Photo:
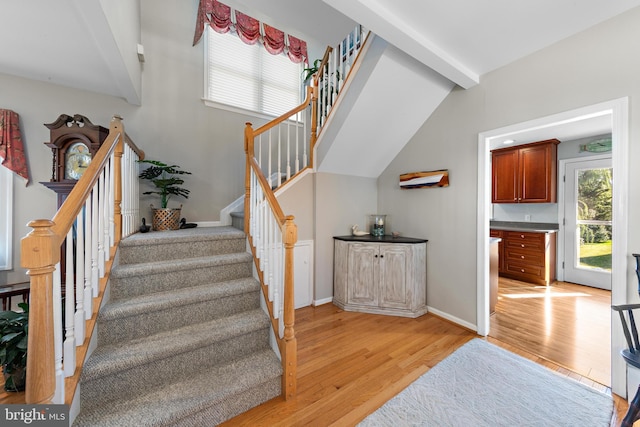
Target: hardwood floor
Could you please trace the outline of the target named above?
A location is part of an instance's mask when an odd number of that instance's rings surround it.
[[[610,341],[611,317],[611,297],[609,291],[557,281],[548,287],[540,286],[500,277],[499,281],[497,310],[491,317],[490,336],[506,343],[514,345],[550,360],[574,372],[610,387],[611,367]]]
[[[307,307],[296,311],[296,333],[298,341],[298,395],[288,402],[279,397],[226,422],[222,426],[353,426],[458,348],[478,335],[471,331],[430,314],[414,319],[349,312],[345,312],[330,303],[319,307]],[[489,336],[488,341],[592,387],[611,394],[608,388],[546,359]],[[610,426],[618,426],[627,409],[626,401],[614,395],[615,409]],[[0,393],[0,403],[24,403],[24,393]]]
[[[239,426],[353,426],[458,348],[477,335],[473,332],[430,314],[414,319],[342,311],[331,303],[318,307],[307,307],[296,311],[296,333],[298,341],[298,395],[288,402],[278,397],[221,425],[226,427]],[[548,360],[490,337],[486,340],[609,394],[608,388]],[[616,408],[611,425],[616,427],[627,408],[626,401],[614,395]]]

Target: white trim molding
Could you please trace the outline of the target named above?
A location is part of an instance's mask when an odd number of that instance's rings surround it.
[[[12,222],[13,216],[13,173],[7,168],[0,166],[0,194],[2,194],[2,202],[0,205],[0,270],[12,270],[13,234]],[[3,159],[0,156],[0,161]]]
[[[613,204],[612,287],[611,300],[612,304],[627,304],[627,276],[628,252],[627,248],[629,175],[628,166],[629,138],[629,99],[625,97],[497,129],[480,133],[478,137],[478,189],[477,222],[477,332],[481,335],[488,335],[490,326],[489,309],[489,228],[491,197],[490,143],[493,139],[567,123],[572,123],[592,117],[607,115],[611,116],[612,152],[612,161],[615,177],[615,184],[613,190]],[[620,349],[626,346],[620,323],[612,314],[611,337],[612,391],[622,396],[626,396],[626,366],[619,354]]]

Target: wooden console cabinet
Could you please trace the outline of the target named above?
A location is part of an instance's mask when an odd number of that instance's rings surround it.
[[[378,238],[367,236],[342,236],[334,238],[334,303],[343,310],[411,317],[417,317],[427,312],[426,297],[426,240],[402,237],[396,238],[389,236]]]
[[[556,203],[557,174],[557,144],[561,142],[557,138],[514,147],[497,149],[492,151],[492,203]]]

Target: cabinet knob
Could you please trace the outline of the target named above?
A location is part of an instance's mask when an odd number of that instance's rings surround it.
[[[379,256],[377,254],[373,257],[377,258]]]
[[[522,259],[524,259],[526,257],[522,255],[521,258]]]
[[[523,248],[526,246],[523,244],[521,244],[521,247]]]
[[[384,255],[380,255],[380,258],[384,258]]]
[[[526,271],[523,269],[521,269],[521,272],[523,273]]]
[[[521,236],[521,238],[524,238],[525,237],[522,233]]]

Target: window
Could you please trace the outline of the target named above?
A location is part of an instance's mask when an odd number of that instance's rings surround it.
[[[243,110],[247,110],[277,117],[300,104],[302,88],[301,79],[303,65],[293,63],[285,54],[271,55],[261,44],[247,45],[233,33],[220,34],[208,28],[205,49],[205,100]]]
[[[2,201],[0,204],[0,270],[12,270],[12,265],[12,214],[13,194],[12,196],[13,182],[13,173],[7,168],[0,166],[0,200]],[[0,157],[0,162],[2,161],[2,157]]]

